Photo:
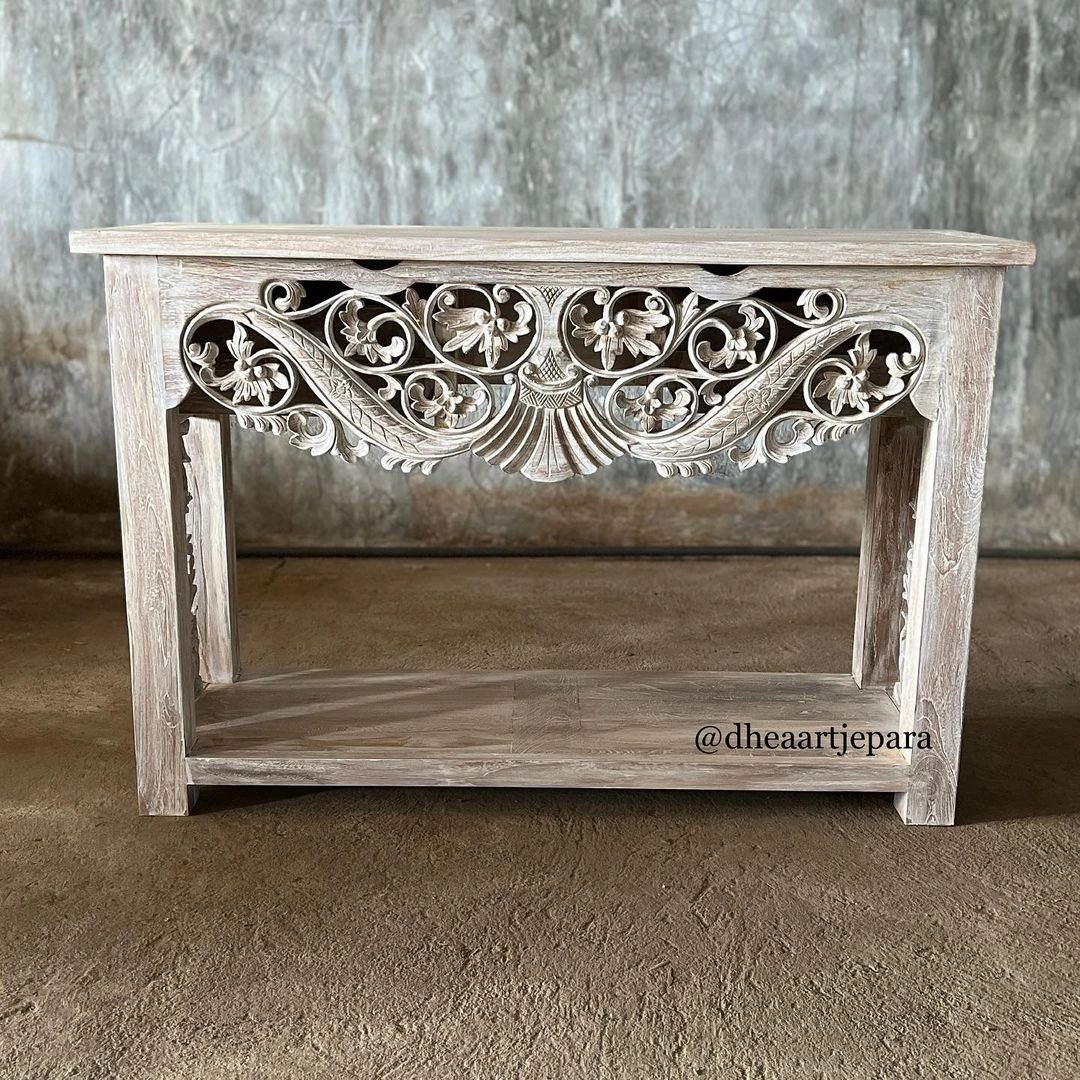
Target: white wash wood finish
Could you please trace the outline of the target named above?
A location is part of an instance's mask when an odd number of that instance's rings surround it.
[[[109,257],[104,260],[130,652],[138,799],[141,814],[177,815],[189,812],[185,756],[193,738],[195,682],[191,587],[185,517],[185,492],[180,413],[163,407],[162,345],[159,333],[156,259],[145,257]]]
[[[1034,245],[1009,239],[947,230],[633,229],[480,228],[292,225],[288,226],[159,223],[147,225],[81,230],[71,233],[71,250],[84,253],[217,257],[309,259],[409,259],[463,261],[651,263],[883,266],[1027,265],[1034,261]]]
[[[956,233],[894,233],[356,229],[151,226],[73,234],[73,249],[133,253],[106,259],[140,801],[144,813],[183,814],[197,783],[456,784],[703,787],[890,791],[909,824],[953,821],[982,477],[1003,266],[1034,259],[1027,243]],[[384,465],[428,470],[443,458],[466,451],[539,482],[590,472],[625,452],[650,461],[666,476],[707,471],[720,453],[741,465],[782,460],[870,423],[871,439],[853,661],[853,675],[530,673],[386,675],[314,672],[235,681],[238,671],[228,425],[233,414],[242,425],[282,435],[302,450],[354,460],[377,445]],[[737,720],[780,731],[848,723],[851,729],[929,735],[930,748],[844,756],[796,751],[698,753],[689,739],[701,725]]]
[[[870,271],[839,266],[778,267],[751,266],[729,273],[687,265],[638,265],[583,263],[459,263],[403,261],[376,270],[351,260],[314,260],[161,258],[159,264],[164,339],[179,342],[191,313],[229,297],[237,302],[258,305],[268,284],[275,281],[334,282],[375,297],[391,296],[419,283],[470,281],[582,290],[599,285],[614,287],[688,288],[710,301],[734,301],[763,289],[843,293],[850,309],[866,312],[902,312],[922,330],[930,344],[920,379],[911,391],[911,401],[921,414],[932,419],[937,401],[936,381],[945,355],[937,343],[945,339],[940,270],[916,267],[882,268]],[[180,404],[194,387],[177,349],[167,353],[165,379],[169,404]]]
[[[704,754],[695,746],[698,730],[712,724],[729,733],[735,723],[751,724],[758,733],[840,730],[883,733],[896,730],[897,708],[883,691],[861,692],[847,675],[724,673],[528,672],[357,673],[320,670],[254,679],[209,690],[199,701],[197,743],[187,762],[192,783],[266,783],[695,788],[895,791],[906,783],[907,762],[898,750],[839,754],[834,750],[720,749]]]
[[[875,312],[903,311],[931,342],[920,376],[909,396],[919,413],[932,419],[937,402],[936,381],[945,356],[935,343],[944,339],[944,311],[940,296],[940,271],[913,269],[858,271],[834,267],[783,268],[751,267],[728,276],[687,266],[639,267],[562,264],[442,264],[400,263],[385,270],[370,270],[350,262],[324,262],[268,260],[161,260],[160,265],[164,339],[178,342],[191,312],[218,302],[224,294],[255,305],[270,281],[335,281],[374,297],[389,296],[419,282],[466,280],[583,289],[603,283],[616,287],[645,286],[691,288],[705,300],[737,300],[761,289],[794,289],[800,292],[827,291],[845,296],[850,311]],[[182,403],[194,387],[178,349],[165,352],[166,401],[170,406]]]
[[[192,544],[194,587],[194,610],[198,643],[199,677],[204,684],[234,682],[239,674],[239,651],[236,608],[235,545],[232,505],[232,482],[230,420],[227,416],[213,417],[193,416],[188,419],[184,439],[189,497],[188,526]]]
[[[951,275],[948,291],[949,362],[941,380],[938,418],[925,427],[907,594],[907,617],[900,687],[901,728],[931,733],[933,749],[913,752],[908,790],[897,795],[896,807],[907,824],[953,824],[954,818],[982,494],[1003,272],[999,270],[963,269]]]

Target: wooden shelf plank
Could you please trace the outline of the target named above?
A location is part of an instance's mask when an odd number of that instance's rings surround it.
[[[576,262],[836,266],[886,266],[1029,265],[1035,260],[1035,246],[1023,241],[950,230],[712,229],[461,228],[416,226],[233,225],[198,223],[157,223],[72,231],[70,249],[76,253],[169,255],[195,257],[319,259],[390,259],[516,262]]]
[[[846,734],[896,731],[900,714],[883,689],[858,690],[850,675],[814,674],[589,672],[585,671],[370,673],[320,670],[255,678],[208,689],[197,703],[196,743],[186,762],[192,784],[421,785],[905,791],[908,765],[900,750],[849,749],[842,756],[831,747],[827,729]],[[763,738],[766,732],[823,733],[819,749],[743,748],[721,745],[704,754],[696,745],[697,732],[708,724],[733,741],[737,723],[745,745],[748,725]]]

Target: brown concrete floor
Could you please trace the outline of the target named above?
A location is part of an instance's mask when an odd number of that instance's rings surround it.
[[[121,575],[115,561],[0,562],[0,1077],[508,1078],[1075,1077],[1080,1069],[1077,914],[1080,843],[1080,562],[985,560],[980,569],[958,827],[904,829],[886,796],[478,790],[209,791],[192,819],[139,819],[134,810]],[[733,558],[717,560],[247,560],[240,567],[243,626],[249,667],[534,667],[846,669],[855,575],[854,560]]]

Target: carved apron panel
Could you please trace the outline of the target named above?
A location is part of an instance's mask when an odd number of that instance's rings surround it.
[[[470,452],[508,471],[545,483],[594,472],[624,453],[650,462],[665,476],[709,472],[722,454],[743,468],[769,460],[779,462],[851,432],[908,396],[921,376],[927,346],[918,328],[900,315],[879,311],[850,311],[839,289],[762,289],[738,299],[711,300],[688,288],[417,282],[393,295],[380,295],[330,282],[283,280],[265,284],[260,303],[220,303],[199,310],[183,328],[183,359],[198,390],[234,413],[242,426],[285,435],[297,447],[354,460],[378,446],[383,466],[430,472],[444,458]]]

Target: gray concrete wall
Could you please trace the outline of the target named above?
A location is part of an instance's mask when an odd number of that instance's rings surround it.
[[[1039,263],[1007,278],[983,538],[986,546],[1080,550],[1080,268],[1080,8],[1074,0],[863,0],[761,0],[551,3],[244,3],[137,0],[103,3],[0,2],[0,545],[110,548],[118,541],[99,261],[66,253],[68,227],[167,219],[188,220],[623,226],[905,226],[973,229],[1032,239],[1040,245]],[[659,480],[648,466],[624,462],[593,479],[547,488],[464,461],[426,478],[386,474],[375,465],[310,460],[278,440],[243,432],[237,446],[240,541],[261,546],[680,544],[849,544],[857,538],[864,445],[850,440],[777,467],[686,484]]]

